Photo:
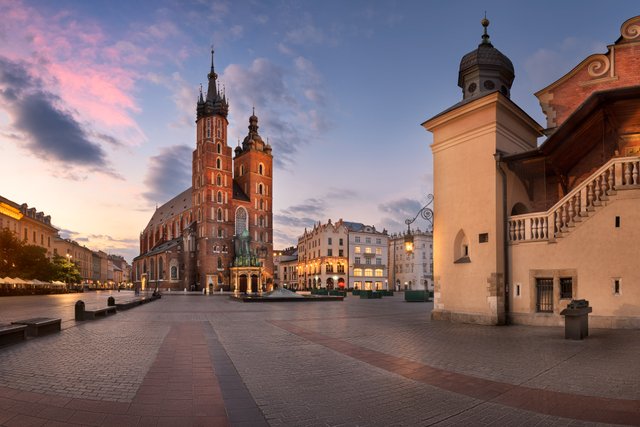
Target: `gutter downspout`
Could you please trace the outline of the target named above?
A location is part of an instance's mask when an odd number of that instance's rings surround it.
[[[507,194],[507,182],[506,173],[502,167],[502,157],[503,153],[498,149],[494,155],[496,163],[496,167],[502,178],[502,203],[503,225],[503,246],[504,268],[503,266],[504,274],[504,295],[505,325],[509,325],[509,315],[510,311],[509,296],[509,285],[508,281],[509,277],[508,239]]]

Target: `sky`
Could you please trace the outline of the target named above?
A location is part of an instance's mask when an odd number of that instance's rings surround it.
[[[76,0],[38,1],[0,0],[0,195],[45,212],[62,235],[88,247],[125,256],[129,261],[139,253],[139,236],[157,207],[191,186],[191,154],[195,146],[195,109],[200,83],[206,88],[211,46],[215,47],[215,67],[230,103],[228,143],[233,146],[245,136],[253,105],[259,118],[260,134],[272,144],[274,159],[274,249],[294,245],[305,228],[329,219],[361,222],[394,232],[405,230],[404,219],[414,217],[432,191],[431,135],[419,124],[463,99],[457,82],[460,59],[481,42],[481,21],[486,10],[492,44],[513,61],[516,76],[510,98],[541,124],[546,123],[534,93],[561,77],[591,53],[603,53],[618,37],[622,22],[640,13],[637,1],[612,1],[604,8],[601,1],[391,1],[290,0],[284,1],[217,0],[91,1]],[[426,228],[419,218],[414,225]]]

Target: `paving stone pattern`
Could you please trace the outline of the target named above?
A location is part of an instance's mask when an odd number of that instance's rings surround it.
[[[640,331],[591,330],[589,339],[580,342],[564,341],[562,328],[492,327],[429,322],[429,303],[405,303],[400,295],[371,301],[348,297],[342,302],[303,304],[245,304],[220,296],[170,295],[158,301],[91,322],[69,322],[62,332],[0,349],[0,425],[271,425],[275,426],[400,425],[602,425],[615,422],[640,425],[640,365],[636,361],[640,348]],[[0,307],[13,314],[30,312],[22,300],[0,299]],[[576,416],[576,408],[584,408],[588,416]],[[39,307],[33,315],[44,316]]]

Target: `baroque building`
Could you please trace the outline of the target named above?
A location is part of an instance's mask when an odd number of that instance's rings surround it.
[[[219,89],[212,53],[206,96],[200,91],[196,107],[196,135],[192,161],[192,186],[157,209],[140,237],[140,255],[134,259],[133,276],[135,286],[181,290],[232,290],[242,292],[257,292],[271,286],[273,275],[272,217],[273,183],[273,159],[271,146],[263,140],[259,133],[258,119],[254,112],[249,119],[248,134],[234,150],[227,144],[227,134],[229,105],[225,93]]]
[[[297,271],[298,289],[326,288],[330,289],[339,288],[379,290],[388,288],[387,275],[387,263],[388,237],[386,231],[380,232],[376,231],[375,227],[359,223],[340,220],[334,223],[330,219],[326,224],[316,223],[312,230],[305,229],[303,235],[298,238],[298,267]]]
[[[26,203],[18,204],[10,200],[0,196],[0,229],[6,228],[12,232],[17,238],[22,240],[25,244],[38,246],[46,250],[46,255],[50,260],[54,255],[53,249],[55,240],[58,235],[58,229],[53,226],[51,222],[51,216],[38,211],[33,207],[30,208]]]
[[[514,75],[512,62],[493,46],[487,33],[488,20],[483,19],[484,33],[480,45],[462,58],[458,79],[463,95],[463,100],[422,124],[433,135],[434,189],[434,319],[490,324],[520,323],[542,325],[563,325],[561,313],[572,299],[587,299],[593,309],[589,322],[596,327],[640,327],[640,274],[634,249],[640,237],[640,113],[640,15],[623,22],[618,39],[609,45],[607,53],[590,55],[561,78],[535,94],[547,119],[546,127],[541,126],[509,98]],[[540,146],[536,140],[543,136],[547,138]]]

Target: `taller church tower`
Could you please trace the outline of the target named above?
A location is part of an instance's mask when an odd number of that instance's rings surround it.
[[[197,104],[197,125],[196,148],[193,153],[192,178],[192,203],[197,232],[196,243],[196,267],[199,284],[207,287],[221,283],[228,283],[229,278],[224,276],[223,271],[232,261],[232,238],[234,233],[232,205],[233,190],[232,159],[232,149],[227,144],[227,133],[229,104],[224,93],[220,91],[214,67],[214,51],[211,50],[211,67],[208,77],[208,86],[205,99],[201,90]]]

